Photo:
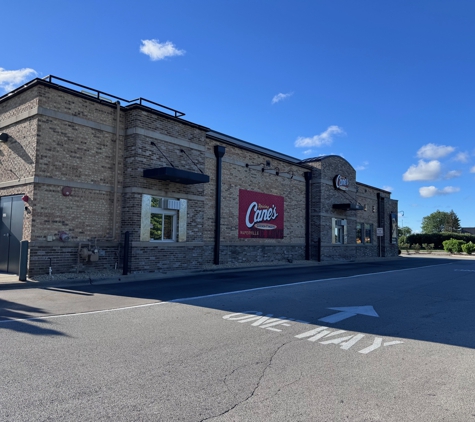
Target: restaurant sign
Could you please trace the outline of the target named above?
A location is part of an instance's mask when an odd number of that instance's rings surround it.
[[[284,197],[280,196],[239,189],[239,213],[238,238],[260,238],[283,239],[284,235]]]
[[[345,190],[345,191],[349,189],[349,180],[348,178],[341,175],[336,175],[333,180],[334,185],[335,189]]]

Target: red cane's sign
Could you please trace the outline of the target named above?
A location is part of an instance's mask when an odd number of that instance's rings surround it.
[[[346,190],[350,189],[349,188],[349,179],[346,177],[340,175],[336,175],[333,180],[335,189]]]
[[[238,238],[265,238],[282,239],[284,228],[284,197],[239,189],[239,211]]]

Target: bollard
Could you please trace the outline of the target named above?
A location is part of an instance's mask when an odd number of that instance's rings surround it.
[[[20,247],[19,268],[19,281],[26,281],[27,270],[28,262],[28,254],[29,242],[26,240],[22,240],[20,243]]]
[[[317,262],[321,262],[321,238],[319,237],[317,241]]]
[[[125,232],[124,246],[124,250],[123,269],[123,275],[127,275],[128,274],[129,260],[129,255],[130,239],[130,235],[129,231]]]

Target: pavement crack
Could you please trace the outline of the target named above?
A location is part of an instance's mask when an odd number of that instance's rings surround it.
[[[230,408],[220,414],[208,417],[209,418],[202,419],[198,422],[204,422],[224,415],[230,412],[236,408],[249,400],[254,396],[266,374],[267,370],[272,366],[272,362],[279,351],[286,345],[293,342],[293,340],[284,343],[279,346],[273,353],[270,357],[266,366],[263,370],[252,391],[247,397],[235,404]],[[225,380],[225,384],[227,388],[226,381],[227,378],[239,369],[243,367],[249,365],[244,365],[233,370],[230,374],[226,375]]]
[[[302,378],[302,374],[300,374],[300,376],[296,379],[286,384],[285,384],[278,388],[278,390],[271,396],[267,397],[263,400],[261,401],[263,402],[267,401],[279,394],[284,388],[289,387],[289,386],[299,382]]]

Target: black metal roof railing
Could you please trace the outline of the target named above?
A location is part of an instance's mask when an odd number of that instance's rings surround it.
[[[127,103],[128,104],[138,104],[148,106],[143,103],[151,104],[157,107],[173,112],[174,116],[178,118],[184,116],[185,113],[147,99],[140,97],[132,100],[128,100],[81,84],[74,82],[52,75],[48,75],[42,79],[54,84],[61,85],[53,81],[60,81],[65,84],[68,84],[75,87],[83,88],[88,91],[80,90],[81,93],[92,97],[100,100],[113,102],[112,99]]]

